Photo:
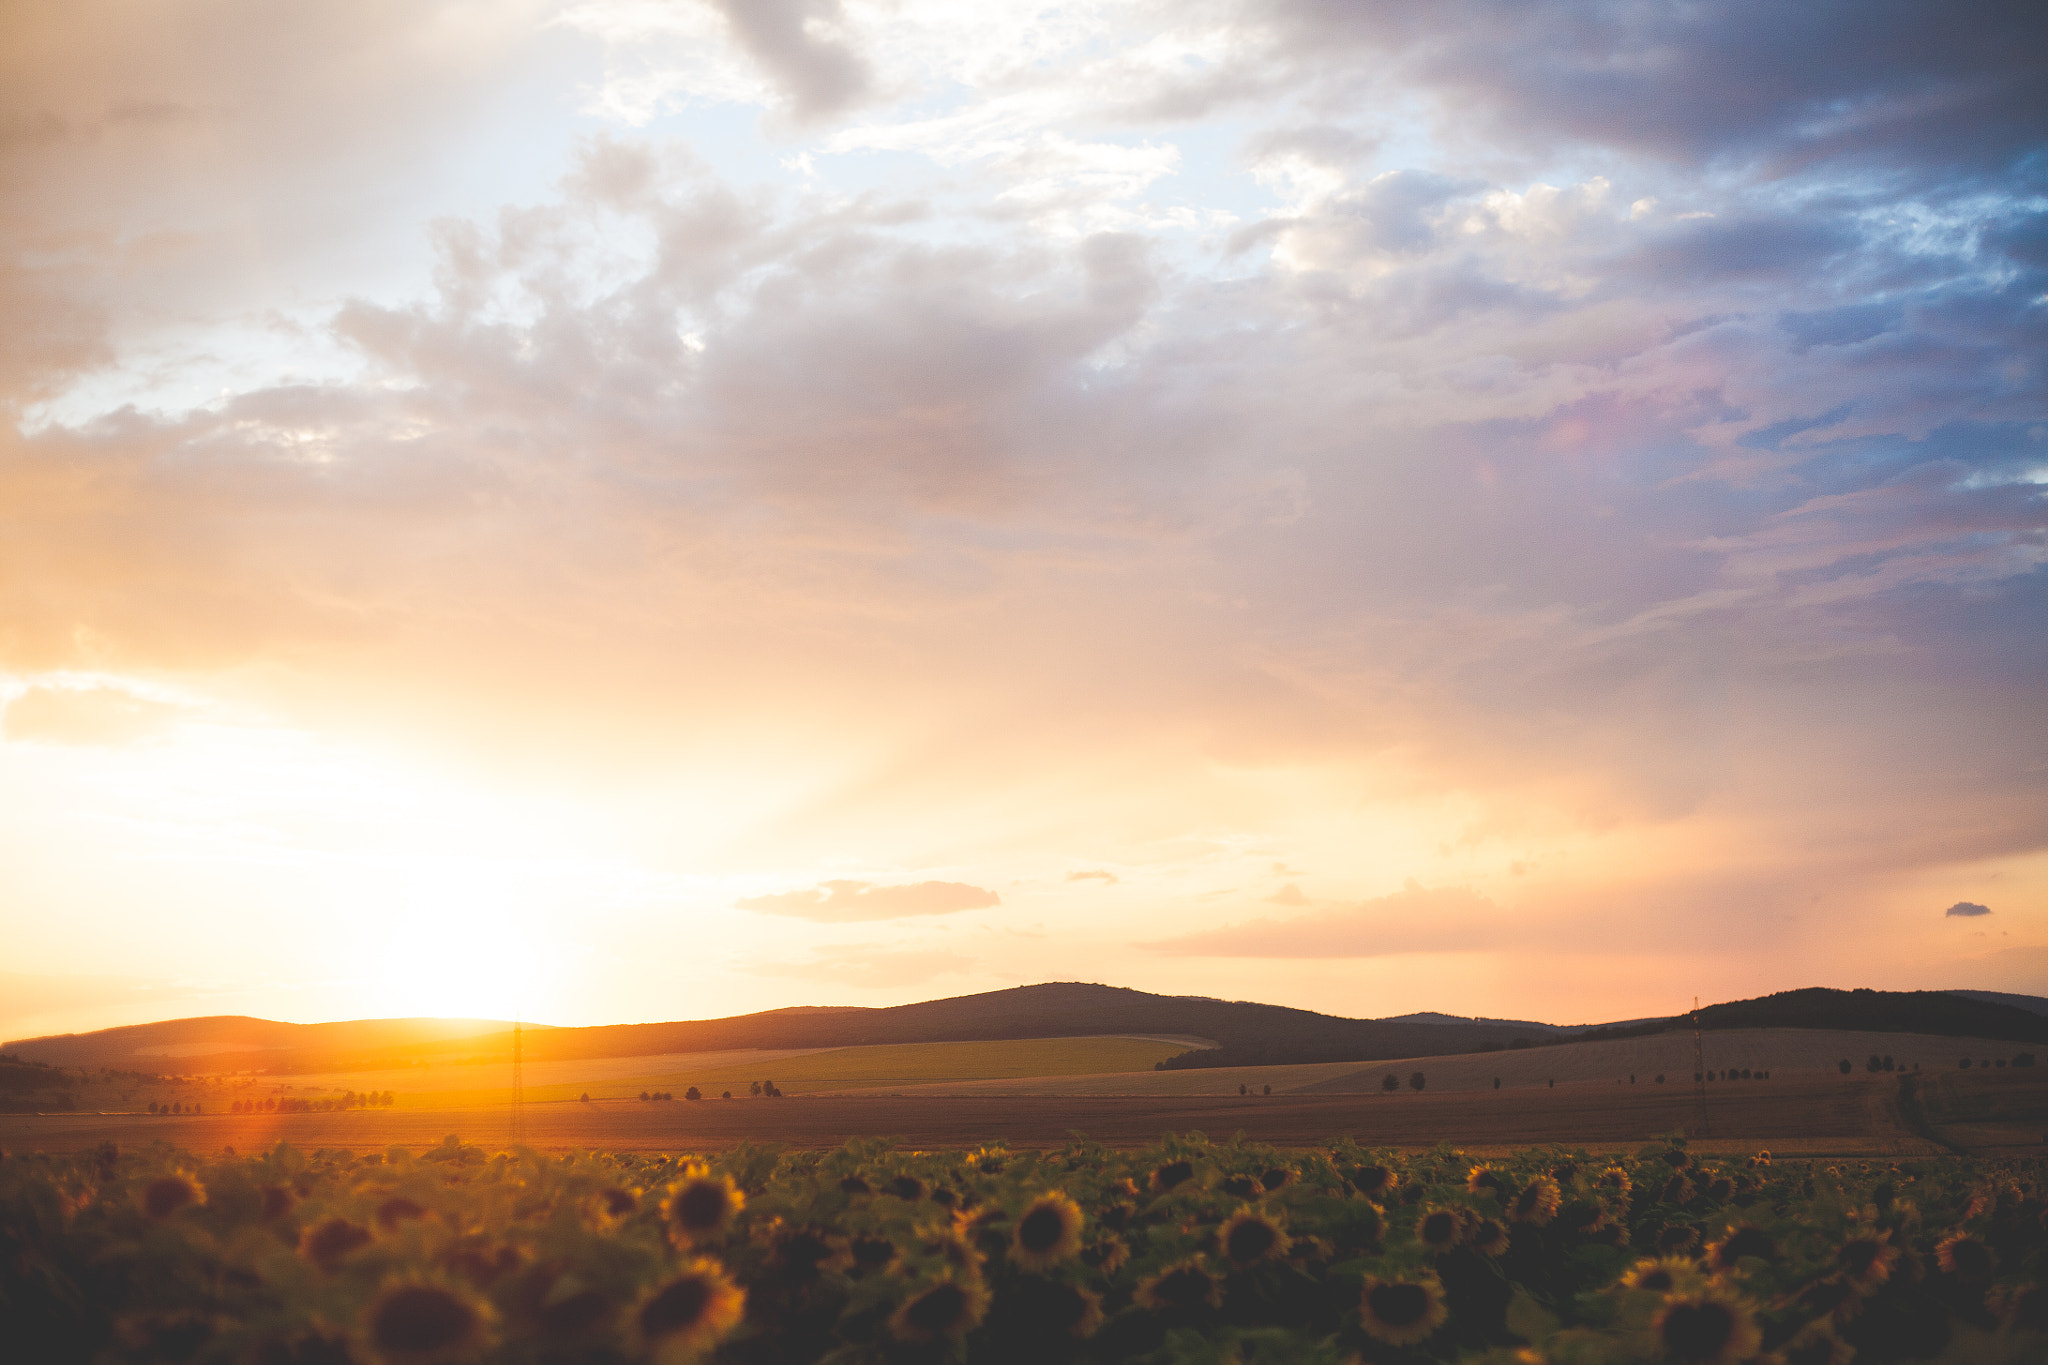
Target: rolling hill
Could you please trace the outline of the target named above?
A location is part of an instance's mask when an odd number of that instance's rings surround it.
[[[1158,1064],[1164,1070],[1368,1061],[1549,1047],[1569,1042],[1646,1037],[1690,1027],[1690,1017],[1571,1027],[1431,1014],[1388,1019],[1347,1018],[1287,1007],[1069,982],[1038,985],[892,1007],[797,1007],[719,1019],[528,1030],[524,1054],[533,1063],[756,1049],[782,1050],[1088,1036],[1205,1039]],[[502,1020],[376,1020],[307,1025],[222,1015],[8,1043],[11,1056],[58,1066],[198,1074],[237,1071],[296,1073],[398,1068],[456,1059],[495,1060],[511,1056],[511,1032]],[[1891,1033],[2048,1043],[2048,1016],[2002,999],[1948,992],[1890,992],[1812,988],[1710,1006],[1699,1012],[1706,1031],[1782,1028]]]

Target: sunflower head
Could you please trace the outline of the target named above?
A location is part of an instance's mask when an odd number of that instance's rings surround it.
[[[1472,1195],[1489,1196],[1504,1202],[1508,1196],[1508,1185],[1499,1172],[1483,1163],[1472,1168],[1466,1180],[1466,1188]]]
[[[597,1206],[604,1215],[615,1219],[627,1217],[638,1208],[638,1194],[630,1189],[619,1187],[610,1187],[600,1191],[596,1197]]]
[[[1633,1191],[1633,1182],[1628,1170],[1618,1165],[1605,1168],[1596,1178],[1595,1185],[1604,1192],[1625,1198]]]
[[[799,1285],[812,1283],[825,1274],[842,1272],[852,1266],[853,1258],[845,1239],[815,1229],[800,1227],[778,1227],[770,1239],[768,1260],[777,1277],[786,1284]]]
[[[1652,1248],[1658,1255],[1667,1257],[1688,1256],[1696,1253],[1701,1244],[1702,1234],[1696,1226],[1678,1223],[1667,1223],[1657,1231]]]
[[[1428,1339],[1448,1318],[1443,1285],[1432,1272],[1413,1272],[1387,1278],[1369,1277],[1363,1283],[1360,1298],[1360,1324],[1368,1334],[1391,1345],[1411,1345]]]
[[[1845,1276],[1860,1288],[1875,1287],[1889,1278],[1901,1254],[1890,1242],[1891,1233],[1887,1231],[1860,1233],[1847,1239],[1838,1250],[1837,1262]]]
[[[1121,1237],[1109,1233],[1087,1246],[1080,1253],[1081,1262],[1105,1276],[1113,1276],[1128,1262],[1130,1254],[1128,1246]]]
[[[1510,1245],[1509,1228],[1497,1218],[1487,1217],[1479,1220],[1473,1225],[1469,1235],[1469,1242],[1474,1250],[1485,1256],[1497,1257],[1506,1253]]]
[[[1511,1221],[1528,1223],[1535,1226],[1544,1226],[1556,1216],[1562,1201],[1562,1193],[1556,1181],[1548,1176],[1538,1176],[1517,1192],[1510,1202],[1507,1210]]]
[[[1271,1193],[1279,1190],[1293,1183],[1296,1178],[1296,1173],[1292,1168],[1275,1167],[1265,1170],[1259,1177],[1259,1183],[1266,1192]]]
[[[490,1345],[492,1321],[489,1305],[447,1285],[414,1279],[399,1279],[386,1284],[361,1311],[358,1336],[367,1357],[384,1365],[447,1365],[475,1358]]]
[[[1451,1251],[1464,1239],[1466,1221],[1456,1209],[1426,1206],[1416,1224],[1416,1238],[1433,1253],[1441,1254]]]
[[[694,1259],[685,1263],[676,1275],[652,1288],[630,1313],[630,1329],[640,1350],[661,1365],[678,1365],[697,1360],[718,1345],[742,1321],[746,1296],[714,1261]]]
[[[841,1192],[850,1195],[864,1195],[872,1193],[872,1188],[868,1181],[857,1173],[844,1176],[838,1183],[838,1187]]]
[[[1685,1257],[1665,1257],[1641,1260],[1621,1277],[1620,1284],[1625,1288],[1667,1295],[1692,1291],[1705,1283],[1704,1278],[1696,1265]]]
[[[1987,1306],[2003,1320],[2018,1330],[2037,1333],[2048,1332],[2048,1290],[2033,1284],[2000,1286],[1987,1296]]]
[[[1205,1307],[1213,1308],[1221,1302],[1221,1283],[1207,1268],[1200,1255],[1167,1267],[1139,1284],[1134,1297],[1139,1305],[1155,1313],[1182,1315],[1191,1314]]]
[[[1694,1187],[1683,1174],[1673,1173],[1664,1181],[1659,1189],[1658,1198],[1660,1202],[1676,1205],[1683,1205],[1693,1199]]]
[[[926,1198],[929,1193],[929,1189],[923,1180],[915,1176],[904,1174],[890,1179],[883,1187],[885,1192],[903,1200],[914,1202]]]
[[[986,1145],[977,1149],[969,1158],[969,1165],[974,1169],[986,1174],[1000,1173],[1011,1158],[1010,1151],[999,1145]]]
[[[1158,1165],[1151,1173],[1150,1187],[1153,1194],[1165,1194],[1183,1186],[1194,1179],[1195,1169],[1192,1162],[1185,1159],[1180,1159]]]
[[[1988,1244],[1974,1234],[1960,1231],[1937,1244],[1936,1257],[1941,1269],[1964,1281],[1979,1281],[1989,1277],[1996,1265],[1996,1258]]]
[[[1012,1264],[1029,1271],[1043,1271],[1079,1253],[1083,1215],[1078,1205],[1064,1193],[1051,1191],[1037,1197],[1020,1214],[1014,1224],[1009,1254]]]
[[[561,1262],[537,1264],[514,1281],[510,1306],[524,1326],[535,1333],[556,1340],[583,1337],[609,1327],[617,1305]]]
[[[1392,1189],[1396,1180],[1396,1172],[1388,1167],[1376,1164],[1357,1167],[1350,1174],[1351,1183],[1359,1193],[1369,1199],[1380,1199]]]
[[[862,1234],[851,1239],[848,1245],[848,1252],[852,1261],[851,1272],[857,1276],[884,1273],[896,1264],[899,1258],[899,1251],[895,1243],[886,1237]]]
[[[1767,1262],[1775,1262],[1781,1254],[1774,1240],[1760,1228],[1745,1224],[1733,1228],[1722,1238],[1707,1247],[1707,1259],[1710,1266],[1720,1270],[1734,1269],[1741,1260],[1753,1258]]]
[[[1218,1244],[1222,1253],[1233,1266],[1246,1268],[1264,1261],[1286,1257],[1290,1243],[1287,1234],[1276,1220],[1259,1211],[1247,1208],[1239,1211],[1224,1222],[1218,1231]]]
[[[143,1186],[137,1196],[138,1204],[143,1214],[153,1221],[163,1221],[184,1210],[203,1205],[206,1201],[206,1189],[195,1179],[181,1172],[153,1178]]]
[[[1761,1347],[1761,1333],[1752,1315],[1739,1301],[1719,1290],[1710,1288],[1667,1298],[1651,1321],[1651,1335],[1668,1360],[1686,1365],[1735,1365],[1754,1356]]]
[[[403,1195],[393,1195],[380,1203],[375,1211],[375,1219],[379,1227],[388,1232],[394,1230],[403,1223],[423,1218],[427,1212],[426,1208],[415,1201]]]
[[[302,1234],[298,1246],[299,1254],[324,1272],[333,1273],[350,1254],[371,1242],[373,1238],[369,1230],[340,1217],[333,1217],[314,1225]]]
[[[898,1340],[913,1343],[926,1343],[946,1339],[957,1340],[979,1324],[987,1310],[989,1294],[977,1276],[948,1275],[925,1284],[902,1303],[889,1320],[890,1331]]]
[[[744,1196],[727,1176],[713,1174],[700,1163],[686,1167],[680,1179],[671,1184],[661,1207],[663,1222],[672,1241],[682,1248],[699,1246],[719,1238],[729,1231],[744,1202]]]

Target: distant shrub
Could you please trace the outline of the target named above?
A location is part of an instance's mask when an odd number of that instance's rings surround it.
[[[1970,1069],[1972,1062],[1970,1058],[1965,1057],[1960,1060],[1960,1069]]]
[[[2016,1067],[2032,1068],[2035,1064],[2035,1055],[2030,1053],[2022,1053],[2015,1056],[2012,1060],[2012,1065]]]
[[[1852,1071],[1852,1066],[1849,1060],[1845,1058],[1838,1061],[1838,1069],[1841,1074],[1846,1075]]]
[[[694,1086],[690,1086],[686,1091],[684,1097],[686,1101],[699,1101],[703,1098],[700,1089]]]
[[[1426,1083],[1425,1074],[1419,1070],[1412,1073],[1407,1082],[1410,1088],[1418,1093],[1424,1090]]]
[[[1383,1078],[1382,1089],[1389,1093],[1396,1092],[1400,1088],[1401,1082],[1398,1076],[1393,1073],[1389,1073]]]

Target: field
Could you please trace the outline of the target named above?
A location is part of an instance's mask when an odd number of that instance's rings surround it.
[[[1444,1143],[1410,1154],[1348,1140],[1291,1146],[1182,1137],[1124,1151],[1074,1139],[1040,1152],[991,1148],[926,1152],[871,1138],[805,1153],[742,1145],[705,1160],[621,1153],[498,1152],[450,1138],[421,1151],[310,1151],[281,1144],[251,1156],[200,1155],[167,1146],[0,1159],[0,1298],[9,1350],[30,1361],[527,1365],[535,1362],[892,1365],[1070,1362],[1466,1362],[1470,1365],[1591,1362],[1945,1362],[2014,1365],[2048,1359],[2048,1203],[2042,1162],[1926,1158],[1886,1163],[1717,1157],[1674,1137],[1607,1155],[1552,1146],[1480,1158]],[[830,1103],[788,1099],[768,1106],[800,1111]]]
[[[645,1152],[721,1149],[745,1142],[780,1144],[795,1149],[827,1149],[858,1135],[889,1134],[917,1147],[963,1146],[996,1139],[1018,1147],[1057,1147],[1077,1131],[1112,1147],[1142,1147],[1168,1132],[1244,1133],[1253,1139],[1283,1145],[1317,1144],[1342,1135],[1379,1146],[1421,1150],[1447,1138],[1476,1151],[1554,1142],[1618,1150],[1695,1124],[1691,1087],[1580,1082],[1509,1090],[1251,1096],[983,1096],[850,1092],[785,1098],[598,1104],[567,1102],[529,1105],[522,1115],[529,1143],[545,1150],[604,1149]],[[1703,1149],[1746,1154],[1758,1150],[1832,1156],[1912,1157],[1962,1149],[2014,1155],[2039,1155],[2048,1125],[2048,1076],[2033,1072],[1961,1073],[1916,1077],[1915,1113],[1903,1108],[1901,1077],[1804,1073],[1710,1090]],[[511,1136],[509,1110],[396,1110],[155,1118],[133,1115],[0,1116],[0,1147],[67,1152],[110,1140],[127,1145],[161,1138],[201,1150],[257,1150],[284,1139],[298,1146],[373,1150],[430,1145],[452,1131],[471,1141],[503,1145]]]

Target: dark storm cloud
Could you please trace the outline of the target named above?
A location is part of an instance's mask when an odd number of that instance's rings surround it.
[[[1992,912],[1989,908],[1981,904],[1969,902],[1959,902],[1949,907],[1944,913],[1948,917],[1976,917],[1988,915]]]

